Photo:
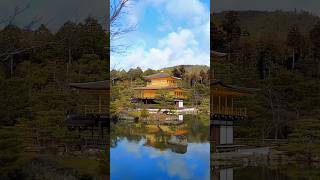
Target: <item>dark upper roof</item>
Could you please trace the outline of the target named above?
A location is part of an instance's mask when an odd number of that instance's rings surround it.
[[[152,75],[146,76],[143,77],[146,79],[161,78],[166,78],[170,77],[176,79],[181,79],[170,75],[168,73],[164,73],[160,72],[162,73],[157,73]]]
[[[236,91],[243,93],[247,93],[252,94],[256,92],[260,91],[260,89],[252,88],[238,87],[240,86],[228,85],[224,84],[221,80],[218,80],[214,79],[216,80],[211,80],[210,86],[216,85],[220,85],[226,88]]]
[[[105,90],[109,89],[110,85],[109,84],[109,80],[105,80],[103,81],[90,82],[82,83],[71,83],[68,85],[72,88],[80,89],[93,90]]]
[[[216,57],[226,57],[227,55],[227,53],[223,53],[215,51],[211,51],[211,56]]]

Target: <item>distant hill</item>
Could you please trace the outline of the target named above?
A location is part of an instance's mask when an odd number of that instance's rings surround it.
[[[251,36],[260,36],[266,34],[275,32],[279,33],[280,37],[285,37],[288,31],[288,28],[294,24],[296,24],[304,35],[308,35],[309,30],[319,21],[320,21],[320,17],[307,12],[301,11],[297,12],[291,11],[283,11],[277,10],[279,11],[268,12],[270,11],[236,11],[240,20],[240,24],[243,30],[245,29],[249,32]],[[220,13],[215,13],[213,19],[219,26],[224,17],[226,12],[222,12]]]
[[[195,73],[196,74],[200,73],[201,69],[202,70],[205,72],[207,72],[208,71],[210,67],[205,65],[181,65],[177,66],[169,67],[161,69],[161,71],[168,72],[166,73],[171,73],[171,71],[175,68],[179,68],[180,66],[184,66],[185,70],[187,74],[191,74]]]

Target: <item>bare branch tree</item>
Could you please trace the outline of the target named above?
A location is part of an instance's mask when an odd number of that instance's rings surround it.
[[[43,17],[39,17],[37,16],[33,18],[33,20],[26,25],[25,25],[24,29],[28,31],[32,30],[33,27],[43,20]]]
[[[128,47],[128,45],[117,45],[116,41],[120,39],[123,35],[128,33],[132,31],[136,28],[136,25],[127,25],[129,24],[124,25],[122,24],[121,19],[124,15],[128,14],[127,8],[131,5],[132,5],[133,0],[112,0],[112,2],[110,2],[110,18],[108,23],[110,24],[110,35],[111,45],[110,50],[113,52],[121,53],[125,52]]]
[[[110,8],[111,12],[110,17],[110,24],[111,26],[117,22],[117,21],[124,12],[124,10],[127,6],[127,5],[130,0],[112,0],[114,1],[110,2]]]
[[[7,25],[13,24],[13,23],[17,16],[18,16],[25,12],[29,7],[30,9],[31,2],[28,3],[24,6],[23,7],[17,6],[15,6],[13,14],[9,16],[9,17],[2,20],[0,20],[0,25],[4,24],[8,24]]]
[[[49,43],[44,45],[38,46],[32,45],[28,47],[18,48],[14,48],[12,45],[12,48],[9,48],[6,50],[1,54],[0,55],[1,60],[0,61],[3,65],[6,61],[10,60],[10,71],[11,77],[13,74],[13,72],[14,56],[17,55],[32,52],[33,50],[45,47],[46,47],[51,44]],[[0,25],[4,25],[6,26],[14,24],[15,19],[20,15],[22,15],[26,10],[30,8],[31,4],[31,0],[25,5],[23,6],[15,6],[13,13],[13,14],[6,18],[2,20],[0,20]],[[24,29],[27,31],[31,31],[33,27],[39,23],[44,18],[36,16],[35,16],[31,22],[24,26]]]

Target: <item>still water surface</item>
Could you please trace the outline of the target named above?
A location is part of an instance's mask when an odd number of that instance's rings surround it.
[[[111,125],[110,173],[110,177],[115,180],[122,179],[167,179],[210,179],[210,157],[209,130],[209,121],[204,119],[200,119],[194,116],[184,118],[184,123],[177,125],[148,125],[141,123],[125,123],[123,122]]]

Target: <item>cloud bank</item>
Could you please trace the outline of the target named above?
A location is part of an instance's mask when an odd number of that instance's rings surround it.
[[[210,47],[210,23],[209,8],[202,2],[198,0],[177,0],[173,1],[161,0],[144,0],[137,4],[139,12],[135,12],[135,9],[126,20],[128,24],[132,23],[136,23],[140,26],[144,26],[138,32],[139,37],[132,37],[128,36],[124,38],[128,41],[134,39],[132,46],[125,54],[111,53],[111,69],[127,69],[139,67],[145,70],[149,68],[156,69],[160,69],[166,67],[184,64],[210,65],[209,51]],[[143,11],[147,11],[153,10],[158,12],[159,17],[154,17],[161,22],[155,27],[150,27],[146,26],[147,22],[143,22]],[[153,33],[144,32],[144,28],[153,29]],[[151,44],[150,42],[156,42]]]

